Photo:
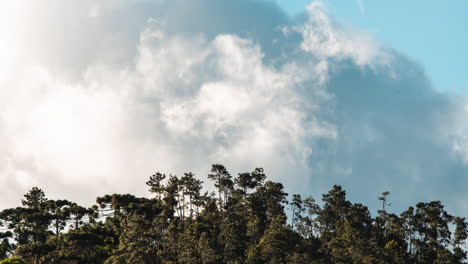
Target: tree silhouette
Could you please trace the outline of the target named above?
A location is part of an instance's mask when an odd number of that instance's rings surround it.
[[[153,198],[139,197],[129,194],[108,194],[97,198],[95,204],[88,208],[66,200],[48,200],[41,188],[35,187],[26,193],[19,207],[6,209],[0,212],[0,264],[104,264],[136,263],[147,264],[171,263],[176,264],[225,264],[256,263],[331,264],[335,263],[368,264],[457,264],[466,263],[465,241],[468,237],[468,224],[465,218],[450,215],[440,201],[422,202],[410,207],[399,215],[387,212],[389,192],[384,192],[379,198],[383,207],[373,216],[365,205],[349,201],[343,188],[337,185],[323,195],[320,205],[310,196],[303,199],[300,194],[293,194],[290,201],[282,183],[267,180],[263,169],[259,168],[247,173],[240,173],[234,180],[223,165],[214,164],[208,177],[214,182],[216,193],[203,192],[203,182],[192,173],[186,173],[181,177],[159,173],[152,174],[146,183]],[[285,207],[289,202],[292,214],[288,222]]]

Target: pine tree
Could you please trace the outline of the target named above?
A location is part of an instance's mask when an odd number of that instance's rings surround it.
[[[158,172],[154,174],[150,177],[150,178],[146,183],[146,185],[150,187],[149,191],[152,193],[156,194],[156,198],[159,199],[161,199],[164,192],[165,187],[163,183],[163,182],[166,177],[166,175],[159,172]]]
[[[181,264],[241,264],[289,263],[298,264],[363,264],[367,263],[378,264],[466,264],[465,242],[468,237],[468,225],[465,218],[451,216],[440,202],[419,203],[398,215],[387,212],[389,192],[381,195],[382,209],[373,217],[366,206],[348,201],[344,189],[337,185],[323,195],[323,205],[319,206],[312,197],[302,198],[298,195],[293,195],[291,202],[292,215],[289,223],[285,211],[287,194],[282,183],[267,181],[263,169],[256,169],[250,173],[241,173],[234,181],[223,165],[213,165],[211,177],[219,194],[202,192],[202,182],[191,173],[186,173],[180,178],[170,175],[164,185],[165,175],[158,173],[154,174],[147,183],[155,197],[150,199],[127,194],[111,194],[98,197],[94,206],[86,208],[68,200],[48,200],[42,190],[36,187],[27,192],[20,207],[7,209],[0,212],[0,263],[33,264],[114,264],[125,263],[160,264],[164,263]]]
[[[218,196],[219,202],[221,207],[224,207],[226,204],[229,196],[232,191],[234,186],[234,182],[232,181],[232,177],[230,174],[223,165],[217,164],[212,165],[211,173],[207,177],[215,182],[215,186],[218,190]]]

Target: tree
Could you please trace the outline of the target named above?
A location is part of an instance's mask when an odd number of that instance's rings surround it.
[[[245,196],[249,190],[253,189],[263,184],[264,181],[266,177],[262,168],[256,168],[253,172],[249,173],[240,173],[237,178],[235,178],[234,182],[243,192]]]
[[[178,247],[180,251],[178,258],[181,263],[194,264],[201,264],[202,262],[201,257],[198,250],[198,243],[200,236],[200,231],[197,225],[191,221],[189,222],[184,222],[184,227],[179,238],[178,243]]]
[[[240,206],[236,208],[230,208],[225,214],[222,220],[221,226],[221,234],[220,232],[221,241],[224,246],[224,250],[223,254],[224,258],[224,263],[245,263],[245,259],[246,251],[248,246],[247,229],[247,224],[244,215],[242,215],[242,210]]]
[[[463,246],[465,242],[468,237],[468,223],[467,223],[465,218],[463,217],[454,217],[453,219],[454,225],[455,223],[454,237],[452,242],[454,247],[459,247]]]
[[[399,242],[395,240],[392,240],[385,244],[383,252],[384,252],[383,257],[383,263],[389,263],[387,264],[398,263],[402,263],[400,264],[408,263],[405,250]]]
[[[446,248],[450,242],[451,234],[449,227],[452,217],[444,210],[444,206],[438,201],[435,201],[427,203],[418,203],[411,223],[413,225],[414,235],[413,242],[415,249],[414,257],[421,263],[426,263],[429,261],[437,259],[437,256],[441,249]]]
[[[70,208],[73,204],[70,202],[66,200],[50,200],[45,202],[46,210],[47,208],[49,215],[50,213],[52,223],[52,227],[54,231],[56,236],[59,236],[60,232],[66,227],[67,223],[67,222],[70,218],[71,213]]]
[[[300,216],[298,225],[297,230],[301,235],[307,238],[312,238],[314,235],[314,231],[317,227],[317,222],[316,218],[320,211],[320,207],[316,204],[315,199],[311,196],[310,196],[303,200],[303,208],[306,213],[306,216]]]
[[[365,205],[348,201],[345,190],[337,184],[322,197],[323,205],[319,206],[313,197],[292,196],[290,226],[285,211],[287,194],[282,183],[267,180],[262,168],[249,173],[241,173],[234,181],[223,165],[213,165],[211,176],[219,193],[202,192],[202,182],[191,173],[186,173],[180,178],[170,174],[168,178],[159,173],[154,174],[147,183],[155,198],[137,197],[131,194],[109,194],[96,198],[96,204],[88,209],[68,200],[48,200],[42,190],[36,187],[27,192],[20,207],[6,209],[0,212],[0,263],[33,264],[115,264],[126,263],[159,264],[163,263],[178,264],[263,264],[267,263],[318,264],[346,263],[353,264],[459,264],[466,263],[465,241],[468,237],[468,224],[465,218],[451,216],[439,201],[419,203],[398,215],[385,211],[388,207],[388,191],[381,195],[382,207],[374,218]]]
[[[171,219],[173,218],[176,211],[176,208],[178,204],[179,188],[179,181],[178,177],[174,175],[170,175],[168,182],[165,188],[164,187],[164,192],[165,194],[163,200],[165,205],[165,209],[164,213],[167,217]]]
[[[234,186],[234,182],[232,181],[232,177],[230,174],[223,165],[217,164],[212,165],[211,173],[207,177],[215,182],[215,186],[218,190],[218,197],[220,205],[222,208],[227,202],[227,200]]]
[[[258,249],[260,253],[260,256],[264,263],[277,264],[287,263],[288,257],[292,256],[294,249],[298,243],[300,239],[297,234],[283,224],[286,222],[285,216],[278,215],[273,219],[261,240],[258,245]]]
[[[203,182],[195,178],[193,173],[185,173],[183,177],[182,177],[180,181],[182,188],[182,196],[188,196],[189,202],[188,200],[189,208],[189,216],[192,217],[194,212],[194,207],[196,208],[198,213],[198,206],[201,205],[200,201],[201,197],[200,190],[201,192]],[[183,206],[185,207],[185,203]]]
[[[455,225],[455,228],[453,236],[452,245],[454,248],[454,263],[463,263],[466,258],[467,254],[465,250],[462,249],[468,236],[468,223],[467,223],[465,218],[461,217],[455,217],[454,216],[453,221]]]
[[[23,196],[26,198],[22,200],[22,205],[26,207],[27,208],[32,208],[37,209],[43,205],[47,200],[43,191],[43,190],[37,187],[34,187],[30,190]]]
[[[8,258],[1,261],[0,260],[0,264],[25,264],[22,260],[16,257],[11,257],[13,258]]]
[[[292,213],[291,218],[291,227],[294,229],[296,226],[297,221],[302,217],[301,214],[304,211],[302,199],[300,195],[298,194],[294,194],[292,199],[291,206]]]
[[[120,225],[121,231],[120,229],[119,243],[118,247],[113,253],[111,257],[104,262],[107,264],[133,263],[150,264],[156,264],[160,263],[158,255],[158,250],[162,242],[162,234],[156,231],[152,221],[149,217],[135,213],[131,213],[124,217]]]
[[[159,172],[153,174],[150,178],[146,183],[146,185],[150,187],[149,191],[152,193],[156,194],[156,198],[159,199],[161,199],[163,194],[164,194],[165,187],[163,183],[163,182],[166,177],[166,175]]]
[[[382,201],[382,209],[385,213],[386,211],[386,207],[392,205],[387,202],[387,198],[391,193],[387,191],[385,191],[385,193],[384,191],[380,197],[377,198]]]
[[[326,194],[324,194],[322,199],[324,203],[322,210],[318,213],[317,220],[320,225],[320,231],[324,240],[328,241],[332,239],[337,228],[338,222],[343,221],[348,214],[351,207],[351,203],[346,200],[346,191],[344,191],[340,185],[334,185],[332,189]]]
[[[371,264],[376,262],[376,255],[374,251],[372,243],[370,243],[372,234],[372,221],[368,208],[360,204],[352,204],[349,208],[345,216],[336,222],[336,233],[332,238],[327,245],[331,252],[332,258],[335,262],[362,264],[366,263]]]
[[[216,245],[214,239],[207,232],[203,232],[200,237],[198,243],[198,251],[200,252],[201,260],[203,264],[218,264],[222,263],[221,255],[217,252],[216,247]]]
[[[267,216],[270,221],[278,216],[285,216],[284,209],[284,204],[287,204],[288,202],[286,198],[288,194],[282,190],[284,190],[284,186],[280,183],[276,183],[271,181],[267,181],[263,187],[259,191],[261,192],[266,203]]]

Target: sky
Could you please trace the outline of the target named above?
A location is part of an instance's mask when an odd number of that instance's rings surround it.
[[[372,33],[375,38],[394,48],[411,56],[412,59],[423,65],[436,89],[462,93],[468,90],[468,76],[466,72],[468,65],[468,52],[464,51],[468,45],[468,35],[463,33],[468,22],[468,1],[462,0],[451,1],[443,4],[432,1],[415,0],[410,2],[401,0],[389,1],[356,0],[342,1],[328,0],[330,14],[336,19],[344,23],[348,23]],[[310,1],[304,0],[277,0],[278,4],[292,16],[300,14]]]
[[[89,206],[97,196],[112,193],[129,193],[148,196],[144,182],[156,171],[178,174],[191,171],[208,184],[206,177],[212,163],[223,163],[233,175],[263,166],[270,179],[283,182],[287,192],[313,196],[317,199],[335,184],[343,185],[352,201],[366,204],[373,212],[379,208],[378,196],[381,192],[390,191],[391,210],[397,213],[420,201],[441,200],[453,214],[467,216],[468,152],[468,104],[466,100],[467,77],[462,72],[467,68],[462,14],[467,2],[460,1],[440,7],[409,3],[379,3],[367,1],[328,1],[238,0],[234,1],[204,0],[55,0],[33,1],[24,0],[0,2],[0,164],[0,209],[19,205],[22,195],[33,186],[42,187],[50,199],[66,198]],[[443,19],[433,20],[435,14],[443,14]]]

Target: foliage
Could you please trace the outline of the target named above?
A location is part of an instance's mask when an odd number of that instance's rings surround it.
[[[466,263],[465,241],[468,237],[468,225],[465,218],[451,216],[439,201],[419,203],[398,215],[385,211],[389,208],[390,192],[385,192],[378,198],[383,205],[374,218],[366,206],[347,200],[346,191],[338,184],[322,196],[320,205],[312,196],[304,198],[295,193],[290,201],[281,183],[266,180],[264,170],[260,168],[232,176],[223,165],[214,164],[207,178],[213,181],[216,193],[202,192],[203,182],[192,173],[186,173],[181,177],[159,173],[152,175],[146,183],[153,198],[136,197],[130,194],[114,194],[98,197],[94,206],[86,208],[66,200],[49,200],[40,188],[35,187],[25,194],[20,207],[3,210],[0,214],[0,264],[103,264],[137,263],[146,264],[173,263],[188,264],[294,263],[299,264],[313,263],[388,264],[394,263],[421,264],[435,263],[444,264]],[[288,219],[286,209],[288,203],[290,210]]]

